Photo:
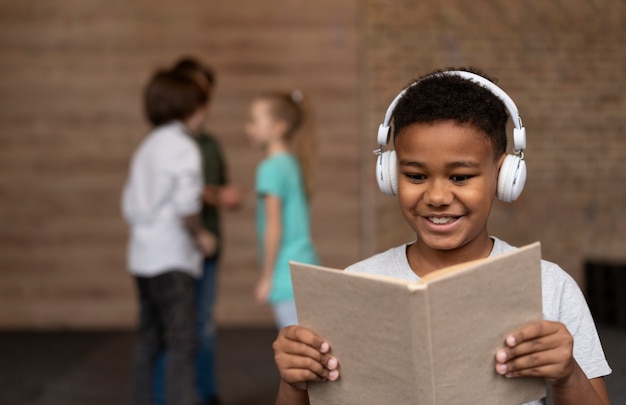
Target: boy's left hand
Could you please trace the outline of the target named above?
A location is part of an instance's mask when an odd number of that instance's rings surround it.
[[[216,236],[212,233],[203,229],[197,233],[196,238],[197,243],[202,253],[206,256],[210,256],[214,255],[217,249],[218,243]]]
[[[507,377],[521,377],[528,376],[545,378],[547,382],[553,386],[562,384],[567,382],[574,372],[576,363],[573,357],[573,338],[563,323],[547,321],[539,321],[525,326],[508,335],[505,340],[505,346],[496,352],[496,372]]]

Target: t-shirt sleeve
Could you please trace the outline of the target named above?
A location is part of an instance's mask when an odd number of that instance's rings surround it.
[[[174,178],[175,185],[173,202],[177,213],[182,217],[188,216],[198,213],[201,208],[201,196],[203,184],[200,152],[196,145],[191,142],[180,144],[173,152],[174,156],[169,167],[171,173]]]
[[[266,161],[259,166],[256,178],[256,188],[255,190],[258,195],[265,195],[269,194],[281,198],[283,198],[285,194],[285,189],[282,170],[280,170],[280,166],[270,161]]]
[[[612,370],[609,366],[604,354],[594,321],[582,292],[576,283],[574,279],[556,265],[549,263],[548,267],[554,266],[544,270],[543,282],[550,284],[543,289],[544,310],[548,309],[544,314],[547,320],[556,321],[564,324],[574,339],[573,355],[579,365],[589,379],[605,376],[610,374]]]

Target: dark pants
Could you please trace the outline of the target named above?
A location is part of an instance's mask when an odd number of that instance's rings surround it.
[[[197,386],[200,397],[205,403],[209,403],[209,399],[217,397],[217,389],[215,365],[216,346],[216,330],[215,321],[213,315],[213,308],[216,300],[217,280],[217,259],[213,258],[204,261],[202,278],[198,280],[196,284],[197,304],[197,317],[198,349],[196,357]]]
[[[202,404],[209,403],[213,399],[218,397],[215,364],[216,329],[213,314],[213,309],[216,298],[217,288],[217,258],[205,258],[203,266],[203,273],[201,278],[195,281],[196,287],[196,311],[197,319],[196,323],[198,342],[196,357],[196,386],[199,399]],[[166,351],[157,358],[154,382],[154,405],[165,405],[165,365],[168,357]]]
[[[155,362],[159,354],[165,349],[168,353],[165,376],[166,382],[166,405],[196,405],[195,374],[195,366],[194,362],[196,347],[195,279],[183,271],[170,271],[154,277],[136,277],[140,306],[139,332],[135,350],[133,367],[134,379],[134,404],[139,405],[153,405],[153,375]]]

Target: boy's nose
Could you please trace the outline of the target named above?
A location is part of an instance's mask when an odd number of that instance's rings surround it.
[[[435,207],[443,206],[451,204],[454,198],[454,196],[448,185],[444,182],[439,180],[434,180],[429,183],[429,186],[425,192],[423,198],[424,202],[429,205]]]

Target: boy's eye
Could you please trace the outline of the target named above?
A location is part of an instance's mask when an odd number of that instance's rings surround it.
[[[405,173],[405,175],[410,181],[415,182],[421,182],[425,180],[426,178],[426,176],[422,174]]]
[[[462,184],[466,182],[474,176],[468,175],[454,175],[450,177],[450,179],[451,181],[458,184]]]

